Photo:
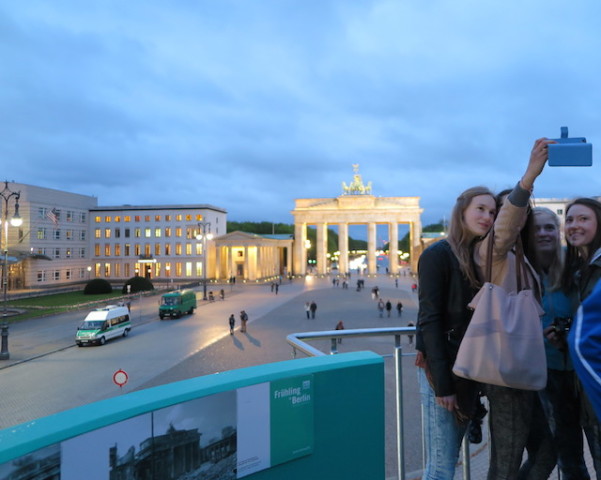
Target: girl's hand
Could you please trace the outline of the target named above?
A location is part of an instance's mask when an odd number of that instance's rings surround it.
[[[451,412],[454,412],[458,407],[456,396],[457,395],[448,395],[450,396],[436,397],[436,403],[440,406],[446,409]]]
[[[541,173],[548,158],[548,144],[556,143],[555,141],[545,138],[541,138],[536,140],[531,153],[529,162],[525,173],[520,182],[521,187],[526,190],[532,190],[535,180]]]

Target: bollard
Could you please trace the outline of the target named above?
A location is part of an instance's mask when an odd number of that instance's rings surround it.
[[[0,326],[1,330],[1,341],[0,360],[8,360],[10,357],[8,349],[8,334],[9,336],[8,327],[8,323],[5,322]]]

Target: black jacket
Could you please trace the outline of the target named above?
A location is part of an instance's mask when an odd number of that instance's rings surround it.
[[[419,286],[419,305],[416,344],[417,349],[423,352],[432,376],[433,386],[436,396],[448,396],[456,393],[453,378],[452,369],[461,340],[473,313],[467,306],[478,291],[470,285],[460,269],[459,263],[447,240],[442,240],[427,248],[421,255],[418,266]]]

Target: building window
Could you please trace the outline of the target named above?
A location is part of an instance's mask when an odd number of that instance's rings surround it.
[[[60,229],[56,229],[55,231],[54,229],[53,236],[54,240],[60,240],[61,236],[61,234]]]
[[[105,238],[111,238],[111,229],[109,228],[105,228],[105,230],[104,234]]]
[[[162,234],[161,228],[155,228],[154,236],[157,238],[159,238],[163,235]]]
[[[79,274],[78,272],[79,279],[83,279],[85,276],[85,269],[83,268],[79,268]]]
[[[119,216],[115,216],[115,217],[114,221],[118,223],[121,222],[121,217]]]
[[[159,243],[155,243],[155,255],[158,256],[161,254],[161,244]]]
[[[124,233],[125,238],[130,238],[130,228],[125,228]]]
[[[160,222],[161,220],[161,216],[159,215],[155,215],[155,220],[156,222]]]
[[[130,244],[125,244],[124,247],[124,256],[130,256]]]
[[[39,227],[37,231],[37,239],[40,240],[45,240],[46,238],[46,229],[41,227]]]
[[[82,212],[79,214],[80,218],[80,222],[82,223],[86,223],[86,213],[84,212]]]
[[[65,272],[65,276],[66,280],[70,280],[72,276],[72,271],[69,269],[68,268]]]
[[[86,258],[86,250],[85,248],[81,248],[80,251],[80,258]]]
[[[99,228],[95,229],[95,238],[99,239],[100,237],[101,239],[101,230],[102,229]]]
[[[45,282],[46,280],[46,272],[44,271],[38,271],[37,274],[37,281],[40,282]]]
[[[71,248],[67,248],[65,251],[65,258],[71,258],[72,256],[72,252]]]
[[[202,216],[201,214],[197,214],[196,217],[196,221],[202,221]]]
[[[175,232],[175,236],[179,238],[183,237],[182,236],[182,228],[180,227],[176,227]]]
[[[171,236],[171,227],[165,227],[165,236],[166,238],[170,238]]]
[[[111,223],[111,216],[105,216],[105,223]]]
[[[182,275],[182,266],[181,262],[176,262],[175,267],[176,272],[176,276],[181,277]]]
[[[196,243],[196,255],[201,255],[202,253],[202,244],[200,243]]]
[[[114,267],[114,275],[117,277],[121,276],[120,275],[120,264],[115,264]]]
[[[135,244],[134,247],[134,254],[135,256],[139,256],[141,253],[141,251],[140,244]]]
[[[98,257],[100,256],[100,244],[95,244],[95,256]]]
[[[151,236],[151,228],[145,228],[145,238],[150,238]]]
[[[557,215],[561,216],[562,214],[563,216],[563,209],[557,209]]]
[[[141,236],[141,229],[140,227],[136,227],[134,230],[134,237],[136,238],[140,238]]]
[[[151,219],[150,215],[146,215],[145,218],[145,222],[150,222],[151,220]]]
[[[101,221],[102,221],[100,216],[96,216],[95,219],[95,223],[101,223]]]
[[[85,230],[81,230],[79,236],[81,241],[85,241],[86,239],[86,232]]]
[[[131,222],[131,216],[127,215],[125,216],[124,217],[124,222]]]
[[[114,252],[115,256],[120,256],[121,254],[121,245],[119,244],[115,244],[114,248]]]
[[[175,255],[181,255],[182,253],[182,247],[181,243],[176,243],[175,248]]]
[[[186,277],[191,277],[192,275],[192,262],[186,262],[185,267],[186,273]]]
[[[66,233],[66,240],[73,240],[73,230],[67,230]]]
[[[72,222],[73,220],[73,212],[71,211],[66,211],[66,221],[68,222]]]
[[[111,245],[109,244],[105,244],[104,251],[104,255],[107,257],[111,256]]]
[[[202,275],[202,262],[196,262],[196,277],[201,277]]]
[[[171,244],[165,244],[164,246],[165,256],[170,256],[171,254]]]
[[[57,281],[60,280],[60,272],[59,270],[55,270],[54,272],[53,270],[53,280]]]
[[[38,210],[38,218],[40,219],[44,219],[46,216],[46,208],[42,207],[39,207]]]
[[[171,215],[165,215],[165,221],[169,222],[170,220],[171,222]]]
[[[120,238],[120,228],[115,228],[115,238]]]
[[[60,248],[54,248],[53,251],[53,258],[56,259],[60,259]]]
[[[150,257],[151,255],[151,245],[149,244],[145,244],[144,247],[144,252],[145,256]]]
[[[189,239],[195,238],[196,234],[196,229],[193,227],[187,227],[186,230],[186,238]]]
[[[111,267],[109,263],[105,263],[104,266],[104,276],[107,278],[111,276]]]
[[[191,256],[192,254],[192,244],[190,243],[186,243],[186,254],[187,256]]]
[[[182,221],[182,216],[181,214],[177,214],[175,217],[178,222]],[[180,267],[180,272],[181,270],[181,265]]]
[[[138,215],[134,216],[135,223],[136,222],[140,222],[141,218],[139,215]]]
[[[192,216],[191,214],[187,214],[185,218],[186,218],[186,221],[192,221]]]
[[[129,277],[130,275],[130,266],[127,262],[125,265],[124,263],[124,275],[125,277]]]

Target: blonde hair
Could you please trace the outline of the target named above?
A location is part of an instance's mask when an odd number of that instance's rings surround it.
[[[478,186],[467,189],[458,196],[451,215],[448,237],[447,239],[452,249],[458,260],[461,270],[472,286],[477,287],[481,285],[474,267],[473,254],[473,249],[474,239],[473,235],[467,227],[464,220],[464,213],[470,204],[473,198],[482,195],[489,195],[492,199],[496,201],[495,195],[488,188],[481,186]]]
[[[563,268],[563,260],[564,256],[559,235],[560,231],[560,221],[557,215],[551,210],[545,207],[533,207],[532,212],[533,217],[540,215],[548,215],[552,220],[558,232],[555,252],[546,273],[549,281],[549,290],[553,291],[558,289],[561,287]],[[540,275],[542,272],[541,262],[537,251],[535,248],[535,256],[531,260],[535,269]],[[529,239],[535,246],[534,238]],[[535,233],[533,228],[531,235]]]

